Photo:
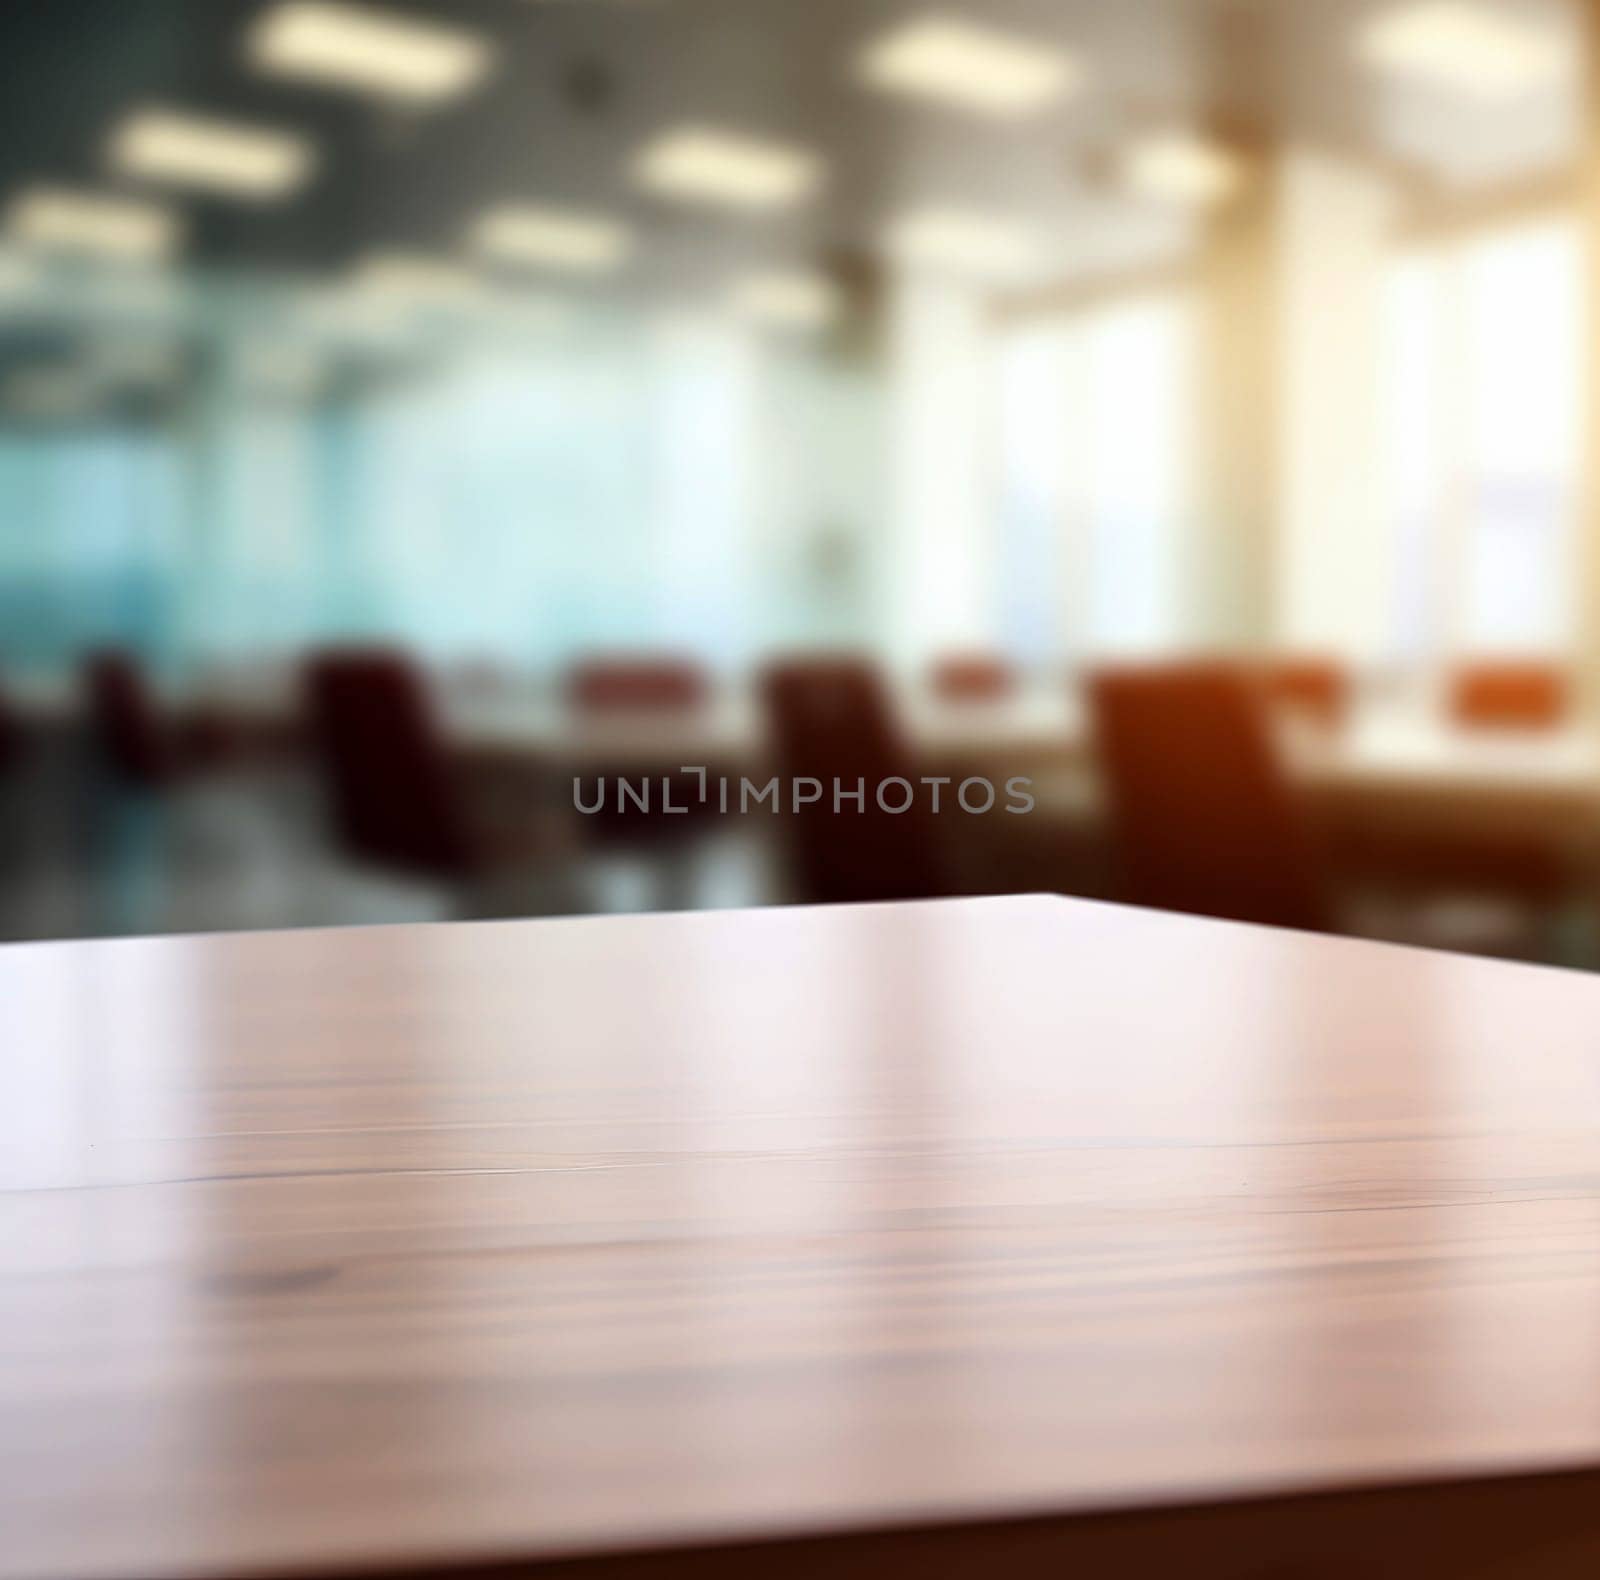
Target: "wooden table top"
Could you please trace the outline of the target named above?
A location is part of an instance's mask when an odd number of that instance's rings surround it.
[[[596,1554],[620,1565],[699,1544],[942,1529],[938,1574],[989,1572],[966,1534],[1026,1516],[1055,1543],[1098,1518],[1215,1505],[1272,1515],[1306,1493],[1556,1473],[1600,1463],[1600,980],[1041,898],[916,906],[16,947],[0,951],[0,1576],[46,1580],[461,1570]]]

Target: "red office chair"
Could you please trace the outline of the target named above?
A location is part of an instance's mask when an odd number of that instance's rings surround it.
[[[956,704],[993,703],[1005,701],[1017,690],[1017,675],[1013,666],[1001,658],[978,654],[949,655],[933,664],[930,687],[938,701]]]
[[[1451,678],[1449,708],[1453,720],[1462,727],[1550,730],[1565,724],[1572,709],[1572,679],[1555,665],[1538,662],[1497,661],[1460,666]]]
[[[1178,665],[1102,672],[1089,685],[1101,764],[1108,787],[1126,896],[1135,903],[1198,915],[1304,929],[1322,929],[1329,920],[1319,869],[1303,815],[1274,753],[1264,694],[1248,671],[1223,664]]]
[[[676,658],[590,658],[575,665],[568,678],[567,689],[570,706],[577,713],[689,711],[704,706],[711,700],[712,684],[706,672],[692,661]]]
[[[914,760],[899,736],[888,696],[872,664],[842,659],[788,662],[772,667],[762,681],[782,793],[788,799],[795,779],[819,779],[827,788],[822,802],[794,813],[789,799],[779,817],[791,838],[794,875],[803,898],[811,903],[856,903],[938,897],[950,892],[950,878],[925,789],[919,785]],[[908,781],[917,790],[914,806],[902,815],[888,814],[877,805],[877,787],[894,778]],[[832,799],[835,779],[849,792],[866,783],[865,811],[857,812],[852,801],[836,812]]]

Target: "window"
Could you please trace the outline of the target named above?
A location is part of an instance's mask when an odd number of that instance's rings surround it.
[[[1563,654],[1575,638],[1574,584],[1581,403],[1581,253],[1575,225],[1549,222],[1406,256],[1393,268],[1386,296],[1387,508],[1399,550],[1392,644],[1396,658],[1413,661],[1497,652]]]
[[[1189,416],[1192,324],[1188,305],[1179,297],[1142,299],[1010,332],[1000,344],[1000,480],[1002,624],[1012,650],[1022,659],[1159,651],[1179,641],[1182,534],[1191,496]]]

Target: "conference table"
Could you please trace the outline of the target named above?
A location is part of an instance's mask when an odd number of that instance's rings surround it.
[[[10,947],[0,951],[0,1575],[10,1580],[327,1580],[343,1574],[623,1576],[846,1575],[1522,1576],[1593,1575],[1600,1551],[1600,981],[1576,975],[1043,898],[937,904]]]
[[[1600,824],[1600,731],[1581,723],[1546,731],[1460,729],[1413,703],[1362,706],[1342,728],[1326,729],[1287,719],[1282,728],[1285,761],[1292,777],[1311,793],[1339,805],[1489,811],[1525,821],[1554,817]],[[450,738],[464,751],[485,755],[530,756],[577,775],[599,771],[647,774],[688,766],[735,774],[768,772],[770,751],[761,710],[747,694],[729,693],[706,707],[679,711],[618,709],[578,719],[555,699],[512,692],[447,699],[441,709]],[[1090,770],[1094,759],[1093,729],[1081,697],[1064,687],[1050,687],[989,702],[954,703],[911,692],[895,698],[900,730],[912,754],[931,769],[992,773]]]

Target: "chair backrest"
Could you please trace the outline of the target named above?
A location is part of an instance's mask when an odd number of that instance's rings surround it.
[[[17,713],[5,691],[0,688],[0,771],[4,771],[14,765],[21,756],[23,749],[23,728]]]
[[[169,782],[178,768],[178,754],[172,730],[156,705],[137,659],[123,651],[107,650],[87,655],[81,670],[91,730],[98,749],[113,771],[127,783],[155,789]]]
[[[763,677],[762,691],[782,794],[787,798],[780,819],[791,838],[794,874],[805,899],[813,903],[852,903],[937,897],[949,891],[926,789],[919,785],[913,758],[900,738],[886,689],[870,662],[843,659],[789,661],[772,666]],[[897,814],[884,811],[878,800],[879,786],[898,778],[917,792],[910,810]],[[826,786],[821,802],[793,812],[791,786],[800,779],[814,779]],[[848,792],[865,787],[864,807],[858,811],[855,801],[834,804],[835,780]],[[906,792],[895,785],[890,793],[890,805],[903,803]]]
[[[1242,667],[1198,663],[1103,672],[1090,685],[1100,762],[1108,788],[1126,894],[1132,902],[1170,910],[1256,923],[1312,929],[1325,925],[1325,908],[1314,850],[1297,801],[1274,751],[1267,701],[1256,679]]]
[[[1572,707],[1572,682],[1559,667],[1544,662],[1504,662],[1468,664],[1457,669],[1450,680],[1450,715],[1456,724],[1466,727],[1529,729],[1556,729],[1566,721]]]
[[[638,657],[634,658],[594,658],[577,663],[568,676],[567,692],[570,705],[578,712],[670,711],[689,710],[705,705],[711,697],[711,682],[704,670],[690,659]]]
[[[931,673],[931,690],[938,701],[957,704],[1001,702],[1012,696],[1017,688],[1017,675],[1012,665],[1002,658],[979,654],[953,654],[934,662]]]
[[[1348,717],[1351,701],[1351,681],[1347,669],[1337,661],[1310,658],[1276,660],[1265,667],[1264,682],[1268,695],[1273,702],[1302,717],[1327,727],[1341,726]]]
[[[384,652],[322,654],[307,665],[304,681],[310,736],[326,778],[336,829],[348,852],[384,866],[442,876],[458,875],[471,868],[476,852],[456,776],[432,714],[425,684],[416,667],[402,655]]]

